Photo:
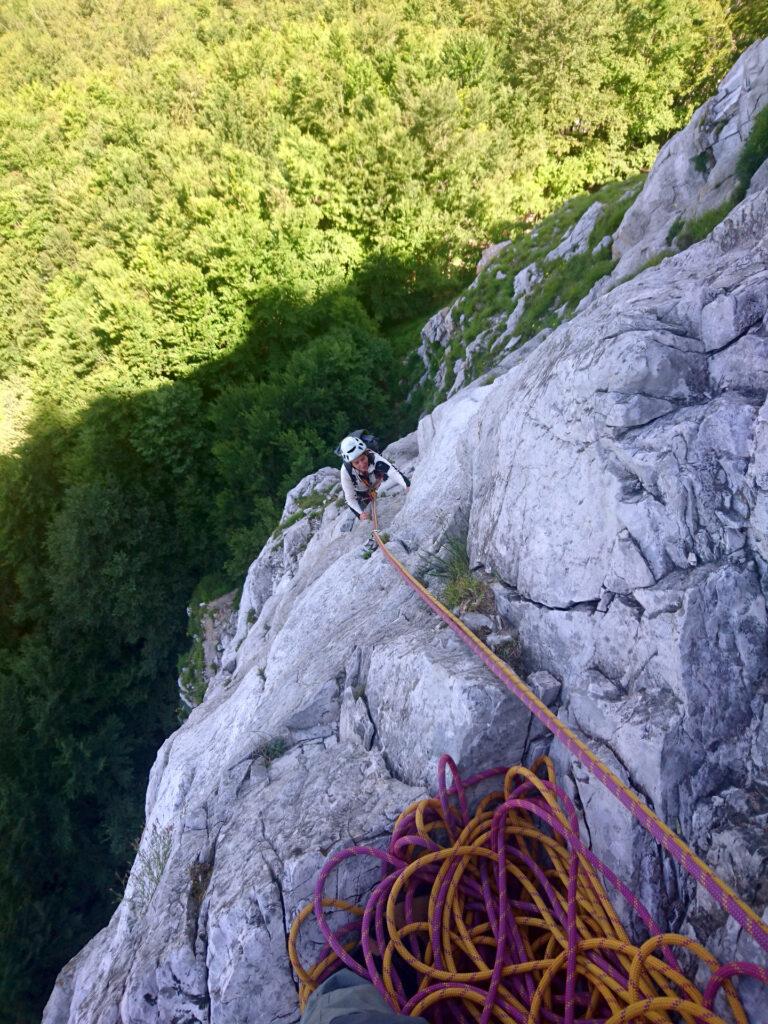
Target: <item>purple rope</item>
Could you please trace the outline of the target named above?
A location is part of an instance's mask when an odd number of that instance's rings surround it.
[[[565,970],[551,979],[550,1006],[540,1005],[539,1024],[604,1024],[608,1016],[584,1018],[591,994],[577,970],[577,955],[584,956],[626,990],[630,981],[616,954],[598,949],[580,951],[577,912],[579,878],[592,888],[597,909],[603,900],[589,871],[580,873],[585,863],[617,890],[640,917],[653,936],[661,931],[638,899],[581,841],[575,807],[560,787],[547,779],[524,778],[512,787],[513,773],[496,768],[462,781],[455,763],[443,754],[438,769],[439,813],[435,807],[424,821],[438,823],[447,847],[417,833],[415,812],[408,813],[394,828],[387,851],[367,845],[336,852],[321,869],[315,886],[313,910],[325,943],[320,960],[331,950],[342,964],[370,981],[395,1010],[408,1015],[426,996],[454,991],[472,994],[482,1005],[479,1024],[489,1024],[496,1006],[518,1024],[527,1024],[529,1015],[518,1006],[530,1006],[538,986],[530,970],[504,975],[505,967],[529,962],[526,947],[515,913],[538,918],[542,912],[510,867],[516,862],[538,892],[549,914],[565,933]],[[425,926],[399,938],[417,962],[424,962],[429,941],[435,970],[447,971],[442,945],[442,917],[462,906],[466,928],[486,923],[494,945],[479,941],[472,959],[456,948],[458,981],[430,980],[423,990],[412,995],[412,971],[394,950],[387,985],[382,975],[384,951],[390,941],[385,913],[390,892],[408,867],[398,900],[398,915],[402,912],[405,925],[419,923]],[[370,894],[362,916],[333,931],[324,914],[323,893],[330,875],[347,860],[362,855],[379,860],[383,875]],[[489,818],[472,830],[470,842],[477,852],[471,871],[462,854],[450,851],[471,820],[466,791],[483,780],[504,776],[506,795],[485,804]],[[537,818],[568,859],[568,879],[565,894],[547,874],[556,865],[546,843],[519,834],[520,827]],[[724,965],[714,973],[703,996],[709,1009],[721,987],[731,976],[746,975],[768,984],[768,970],[752,964],[738,962]],[[434,1024],[472,1024],[460,997],[435,1002],[428,1012]],[[344,948],[343,939],[359,932],[364,968]],[[432,892],[433,910],[427,922],[417,908],[423,889]],[[421,850],[427,854],[446,851],[440,859],[420,866],[417,859]],[[680,969],[668,946],[662,946],[663,954],[675,971]],[[476,985],[472,976],[483,971],[491,977]],[[455,898],[448,908],[448,893],[454,886]],[[327,977],[338,965],[331,964],[322,974]],[[557,803],[558,811],[551,806],[547,794]],[[410,850],[417,866],[405,856]]]

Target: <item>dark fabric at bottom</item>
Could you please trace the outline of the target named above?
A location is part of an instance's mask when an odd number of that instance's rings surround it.
[[[310,996],[302,1018],[302,1024],[426,1024],[423,1019],[401,1015],[391,1010],[375,987],[345,967],[330,977]]]

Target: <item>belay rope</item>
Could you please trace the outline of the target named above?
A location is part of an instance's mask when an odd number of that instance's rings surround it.
[[[408,807],[396,822],[387,852],[373,847],[349,847],[330,858],[318,877],[313,901],[295,918],[288,947],[300,983],[301,1006],[314,988],[342,964],[370,980],[398,1012],[429,1018],[439,1024],[449,1020],[530,1024],[618,1024],[634,1020],[669,1023],[671,1012],[687,1023],[723,1024],[711,1007],[722,989],[736,1024],[748,1022],[730,978],[746,974],[768,986],[768,969],[744,961],[722,965],[690,937],[661,933],[640,901],[580,840],[575,808],[556,782],[550,759],[540,758],[532,768],[495,769],[463,781],[451,759],[444,755],[439,766],[438,797]],[[515,673],[406,570],[381,540],[373,495],[373,537],[386,558],[407,583],[578,760],[609,789],[655,839],[768,954],[768,926],[548,709]],[[344,861],[361,855],[381,860],[383,876],[363,907],[323,896],[327,879]],[[643,922],[652,937],[639,948],[631,944],[610,903],[599,876],[619,892]],[[312,911],[326,944],[318,962],[307,972],[299,962],[296,937]],[[679,946],[703,960],[712,972],[703,994],[681,972],[672,950]],[[466,789],[493,777],[503,778],[503,788],[481,799],[473,816],[469,812]],[[334,932],[325,913],[352,917]],[[451,788],[444,779],[447,767],[454,774]]]
[[[364,846],[348,848],[333,855],[320,871],[313,899],[294,920],[289,940],[289,955],[300,982],[301,1006],[318,984],[343,964],[369,980],[399,1012],[439,1022],[495,1019],[505,1024],[615,1024],[636,1019],[671,1024],[670,1012],[677,1012],[684,1021],[724,1024],[711,1007],[721,987],[737,1024],[747,1020],[730,979],[732,973],[748,973],[766,982],[768,973],[753,965],[724,965],[689,937],[659,933],[649,915],[628,889],[580,842],[575,808],[556,783],[550,759],[541,757],[532,767],[489,770],[463,781],[448,755],[442,755],[438,771],[438,797],[413,803],[396,821],[387,850]],[[379,859],[383,871],[364,907],[324,896],[325,887],[344,862],[363,857]],[[633,907],[653,935],[640,947],[631,944],[598,877],[601,872]],[[326,943],[312,969],[303,969],[297,951],[298,935],[312,913]],[[711,979],[703,994],[682,974],[672,950],[681,947],[710,967]],[[469,813],[467,788],[497,777],[503,788],[482,797],[472,817]],[[446,768],[453,774],[452,787],[446,782]],[[351,918],[338,927],[338,915]]]
[[[494,675],[504,683],[591,774],[598,778],[680,866],[707,890],[709,894],[768,955],[768,927],[661,819],[631,790],[533,693],[513,670],[476,637],[468,627],[419,583],[387,548],[380,538],[374,501],[374,536],[384,555],[417,593],[454,631],[465,644],[479,656]]]

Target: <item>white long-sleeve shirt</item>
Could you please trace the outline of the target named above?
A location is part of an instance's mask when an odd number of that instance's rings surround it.
[[[394,465],[381,455],[369,449],[366,453],[368,460],[368,472],[359,473],[351,464],[345,464],[340,471],[341,483],[346,502],[355,515],[359,517],[368,501],[363,501],[377,483],[391,481],[400,485],[403,489],[407,489],[410,485],[408,478],[397,469]]]

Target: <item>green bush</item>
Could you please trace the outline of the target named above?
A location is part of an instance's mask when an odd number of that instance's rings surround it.
[[[254,758],[263,760],[267,768],[276,760],[285,754],[291,746],[285,737],[275,737],[259,744],[254,751]]]
[[[602,258],[596,257],[589,253],[575,255],[569,259],[558,259],[547,264],[542,282],[533,289],[527,299],[524,312],[516,326],[516,332],[522,341],[527,340],[545,327],[554,327],[570,317],[578,304],[598,280],[612,272],[615,262],[609,254]],[[561,313],[557,311],[565,307]]]
[[[277,539],[281,537],[284,531],[288,529],[304,518],[304,512],[301,510],[297,510],[296,512],[290,515],[280,522],[272,535],[273,538]]]
[[[594,226],[590,235],[588,246],[589,250],[593,249],[604,237],[613,235],[621,223],[627,211],[637,197],[644,181],[644,176],[633,176],[632,178],[605,186],[596,193],[594,198],[603,203],[605,208],[601,213]]]
[[[714,159],[712,155],[709,151],[704,151],[692,158],[692,162],[695,169],[701,174],[706,176],[714,163]]]
[[[197,707],[203,702],[207,688],[205,674],[203,635],[199,632],[192,635],[192,643],[189,650],[179,658],[178,668],[179,672],[179,686],[182,702],[179,711],[180,720],[185,720],[192,708]]]
[[[146,912],[159,885],[170,855],[172,844],[172,825],[161,829],[153,824],[146,842],[136,844],[137,855],[132,874],[130,903],[141,915]]]

